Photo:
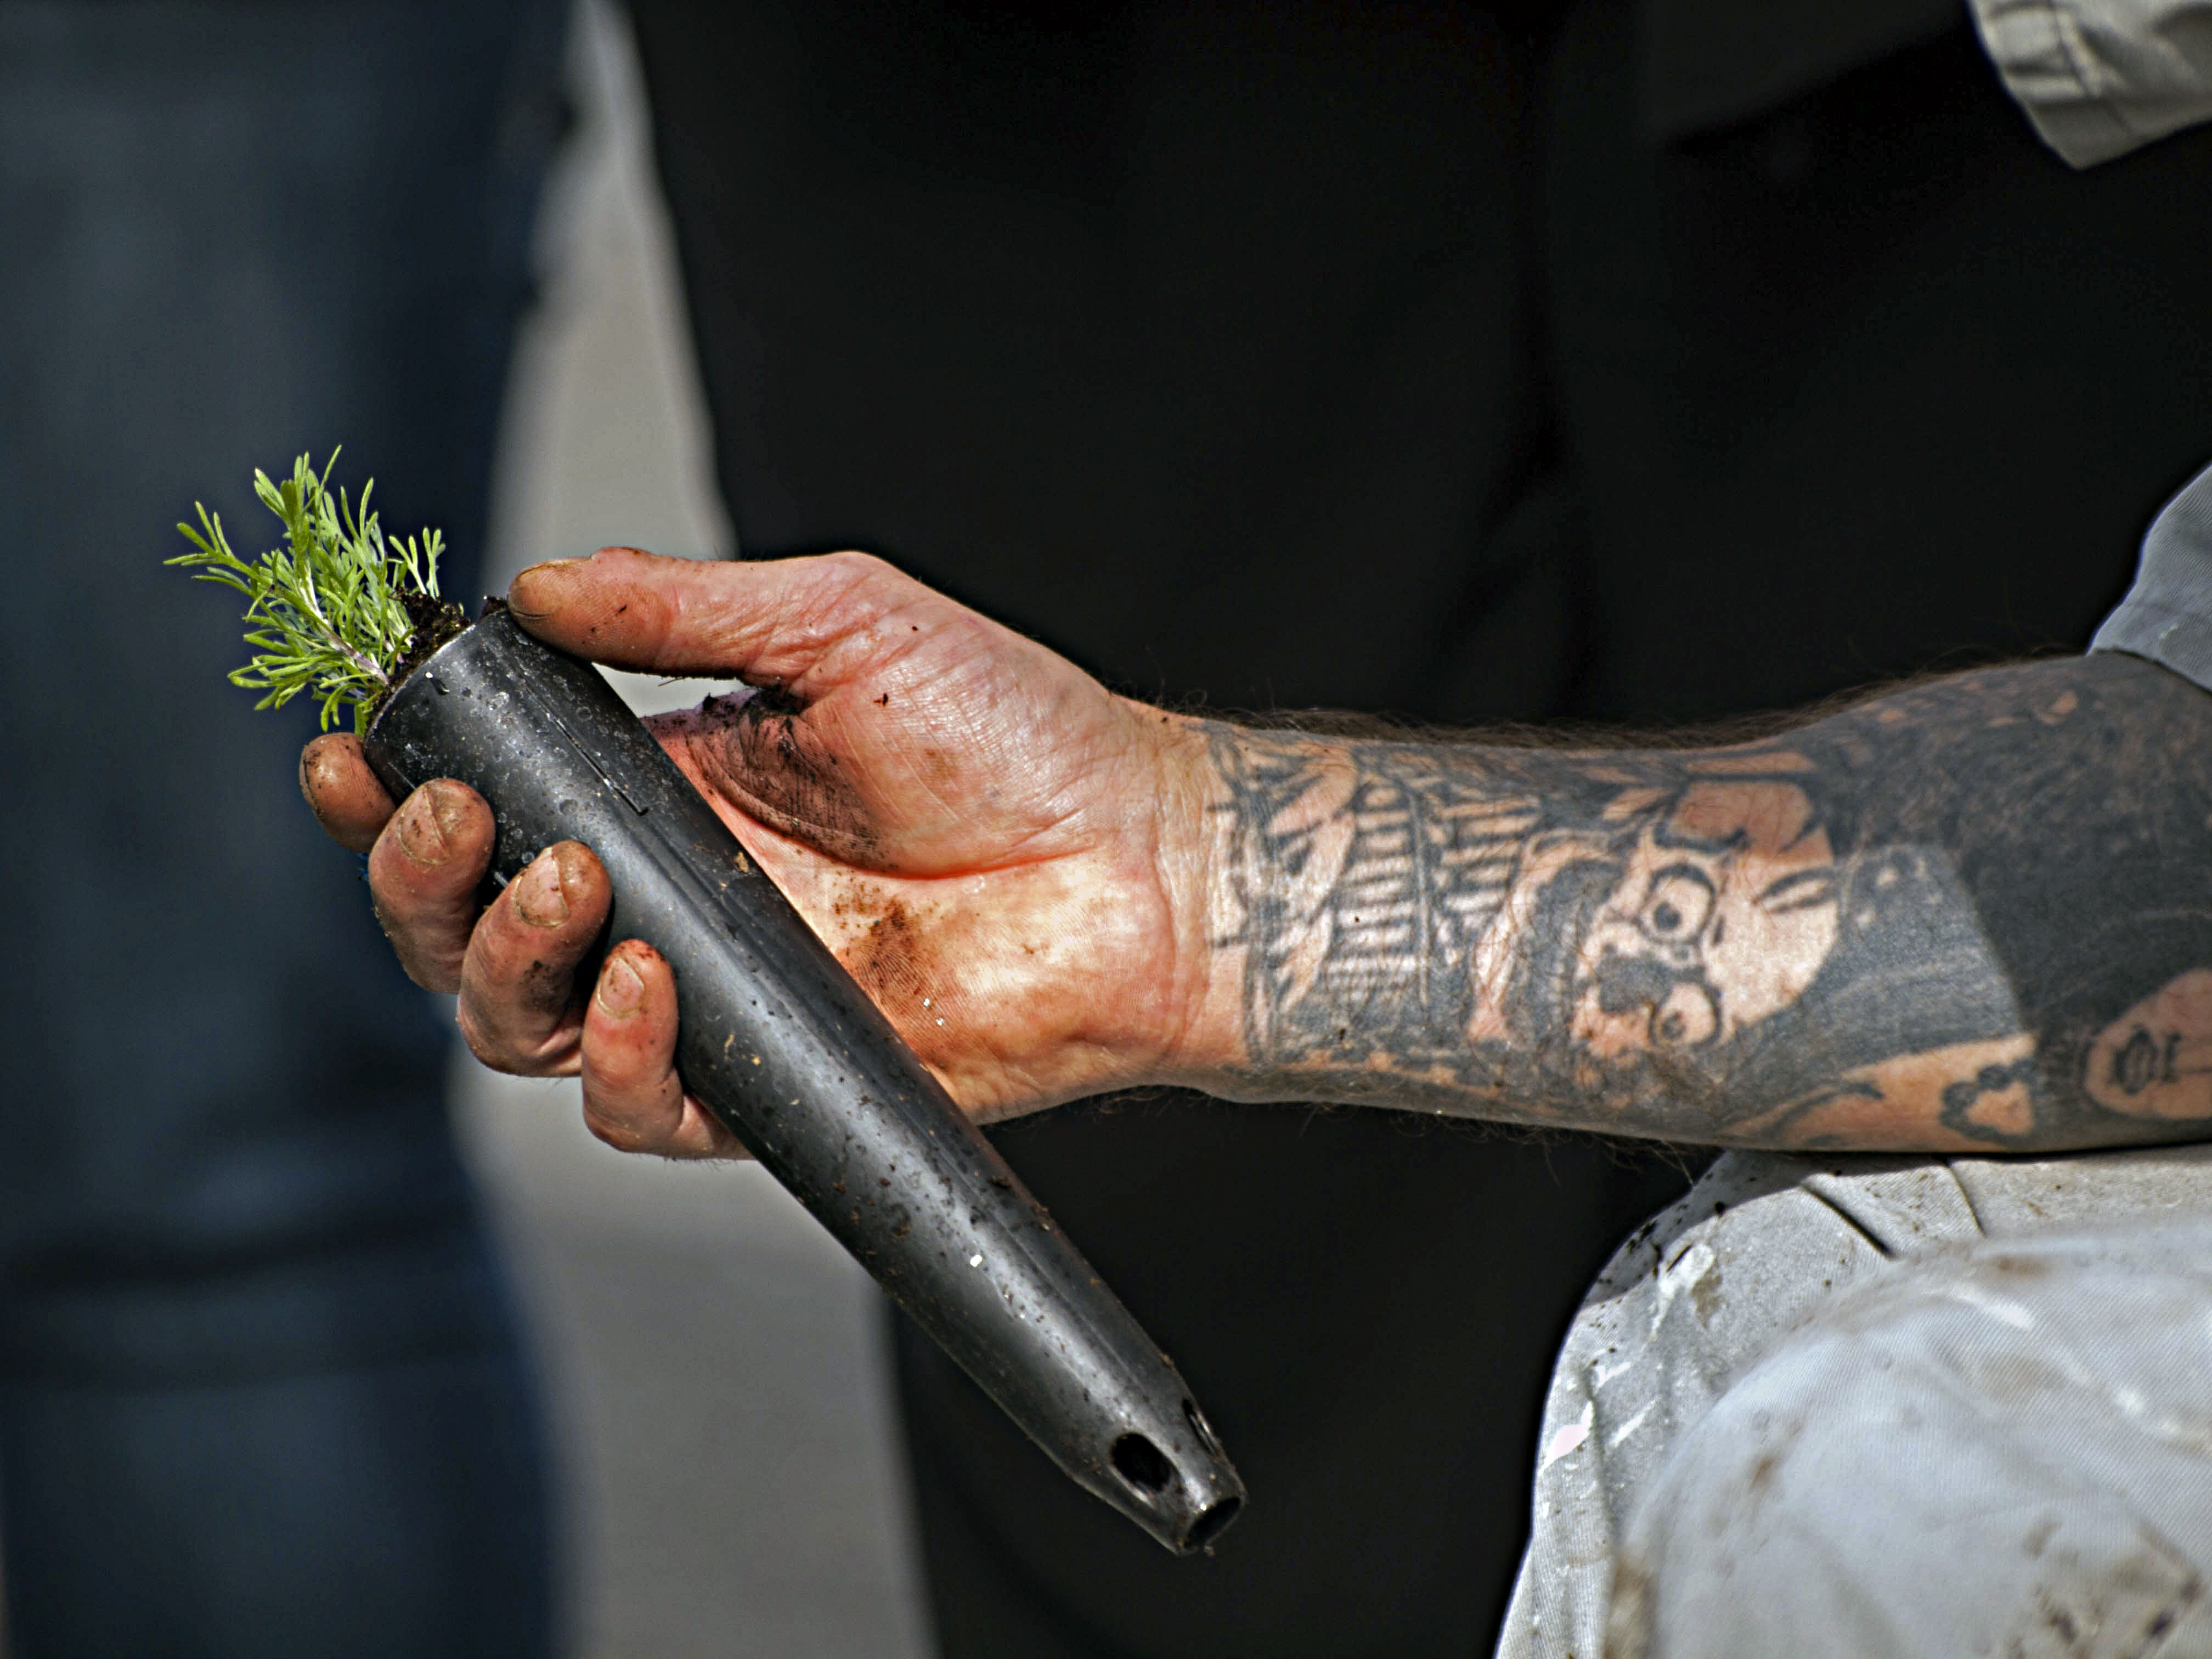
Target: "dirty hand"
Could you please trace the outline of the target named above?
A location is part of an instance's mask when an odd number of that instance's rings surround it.
[[[702,563],[611,549],[525,571],[508,596],[518,620],[545,641],[607,665],[649,672],[738,678],[763,690],[648,722],[665,749],[965,1109],[987,1121],[1112,1087],[1180,1077],[1183,1038],[1204,999],[1203,741],[1190,723],[1109,693],[1066,660],[859,553],[764,562]],[[302,790],[329,834],[368,857],[377,912],[407,972],[428,989],[458,993],[461,1031],[486,1064],[519,1075],[582,1075],[587,1121],[600,1137],[623,1148],[680,1156],[742,1155],[735,1139],[684,1092],[674,1067],[677,1018],[672,969],[641,941],[617,942],[588,996],[574,975],[605,923],[610,889],[599,860],[575,842],[550,848],[485,908],[477,903],[494,835],[483,799],[452,780],[427,783],[396,811],[350,735],[313,742],[302,757]]]

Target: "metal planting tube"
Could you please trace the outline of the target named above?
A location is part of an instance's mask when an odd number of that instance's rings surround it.
[[[608,938],[644,939],[673,966],[682,1022],[678,1062],[686,1089],[724,1121],[887,1291],[1070,1476],[1178,1553],[1203,1548],[1237,1514],[1244,1489],[1176,1369],[593,668],[532,637],[496,609],[421,664],[389,698],[367,735],[368,758],[397,799],[434,777],[460,779],[489,801],[498,825],[494,876],[504,883],[551,842],[573,838],[591,847],[608,872],[614,893]]]

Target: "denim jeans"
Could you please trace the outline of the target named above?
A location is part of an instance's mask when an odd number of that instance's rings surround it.
[[[14,1651],[100,1655],[538,1655],[551,1645],[547,1502],[535,1403],[513,1315],[440,1097],[445,1044],[430,1001],[404,982],[377,935],[354,860],[322,840],[296,797],[295,755],[314,723],[304,702],[267,714],[223,678],[242,658],[236,596],[161,568],[197,499],[220,511],[241,550],[269,545],[275,522],[252,500],[250,474],[344,444],[343,482],[374,477],[388,527],[442,526],[454,549],[448,590],[467,597],[537,185],[556,130],[561,9],[544,0],[422,4],[0,1],[0,507],[6,533],[1,612],[0,1015],[0,1511]]]

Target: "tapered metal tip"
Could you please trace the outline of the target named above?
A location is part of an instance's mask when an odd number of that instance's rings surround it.
[[[1101,1493],[1171,1552],[1185,1556],[1208,1549],[1240,1514],[1246,1496],[1243,1484],[1195,1404],[1186,1397],[1181,1402],[1181,1421],[1158,1420],[1150,1434],[1130,1429],[1110,1444]]]

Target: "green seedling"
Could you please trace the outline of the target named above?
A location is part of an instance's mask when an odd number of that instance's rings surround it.
[[[254,485],[259,500],[284,524],[287,542],[248,563],[231,550],[219,517],[198,504],[199,529],[181,522],[178,527],[198,550],[165,562],[194,568],[197,580],[219,582],[247,596],[246,641],[257,653],[228,677],[237,686],[266,692],[256,708],[281,707],[304,690],[319,699],[321,727],[327,732],[350,706],[356,731],[365,732],[378,705],[400,677],[410,655],[422,655],[466,625],[463,611],[438,599],[437,563],[444,547],[440,532],[425,528],[420,538],[386,538],[368,504],[373,482],[364,486],[357,505],[325,488],[337,451],[319,477],[305,454],[297,459],[291,478],[279,483],[257,469]]]

